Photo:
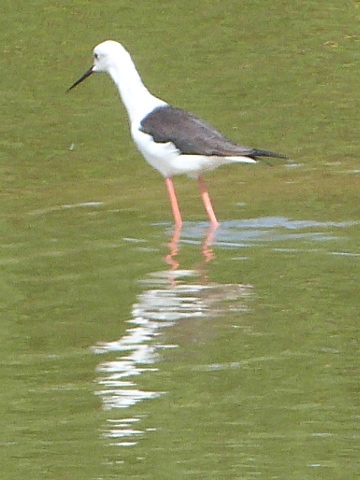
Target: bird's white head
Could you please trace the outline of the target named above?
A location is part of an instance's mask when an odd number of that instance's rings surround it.
[[[127,110],[131,122],[139,121],[141,119],[156,107],[167,104],[165,102],[152,95],[144,85],[128,52],[119,42],[108,40],[101,43],[94,48],[93,53],[94,60],[93,65],[67,90],[69,91],[78,85],[95,72],[104,72],[108,73],[116,85],[120,95]]]
[[[130,55],[124,47],[120,43],[111,40],[107,40],[99,44],[94,48],[93,52],[94,60],[94,64],[92,68],[93,72],[108,72],[111,67],[124,61],[129,59]]]
[[[85,72],[68,90],[69,91],[78,85],[93,73],[98,72],[109,72],[114,67],[118,65],[129,61],[132,63],[130,55],[124,47],[120,43],[111,40],[107,40],[99,44],[94,48],[93,52],[94,62],[90,69]]]

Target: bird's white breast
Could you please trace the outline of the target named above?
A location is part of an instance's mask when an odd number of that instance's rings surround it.
[[[134,122],[131,127],[131,135],[138,149],[148,163],[165,177],[169,177],[176,175],[185,174],[193,178],[197,178],[201,173],[212,170],[222,165],[232,163],[257,163],[257,161],[247,157],[225,157],[196,155],[182,154],[175,146],[172,142],[158,143],[153,140],[152,136],[139,130],[140,124]]]
[[[137,147],[145,159],[150,165],[161,173],[165,178],[176,174],[173,170],[172,163],[180,154],[179,150],[171,142],[163,143],[156,143],[151,136],[140,131],[137,125],[132,125],[131,130],[132,137]]]

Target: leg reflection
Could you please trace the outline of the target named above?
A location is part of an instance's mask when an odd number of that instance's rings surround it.
[[[206,232],[205,237],[202,243],[201,251],[203,256],[203,259],[198,266],[196,270],[202,272],[202,276],[204,275],[203,268],[206,263],[214,259],[215,257],[212,247],[214,240],[215,232],[219,226],[216,225],[211,225]],[[175,271],[179,269],[180,265],[179,261],[176,258],[180,250],[181,226],[176,226],[170,241],[168,245],[169,249],[169,252],[166,257],[166,261],[169,266],[170,264],[170,272],[174,273]],[[174,275],[171,275],[170,282],[173,285],[175,285],[175,280]]]

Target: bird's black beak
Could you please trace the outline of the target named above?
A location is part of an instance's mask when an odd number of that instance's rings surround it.
[[[91,66],[89,70],[88,70],[73,84],[68,88],[67,92],[71,91],[74,88],[82,82],[87,78],[94,72],[93,68],[95,67],[93,66]]]

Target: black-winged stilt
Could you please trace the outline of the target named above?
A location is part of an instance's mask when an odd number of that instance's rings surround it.
[[[132,137],[139,150],[150,165],[159,171],[165,178],[175,223],[179,228],[182,224],[182,219],[172,179],[172,175],[186,174],[190,177],[198,179],[202,199],[212,226],[216,228],[218,224],[202,174],[227,163],[256,163],[260,157],[269,157],[286,158],[285,156],[269,151],[244,147],[223,136],[211,126],[196,116],[181,109],[173,107],[164,101],[152,95],[142,82],[130,55],[120,43],[108,40],[96,46],[93,51],[94,63],[89,70],[70,87],[69,91],[95,72],[106,72],[110,75],[117,87],[130,119]]]

